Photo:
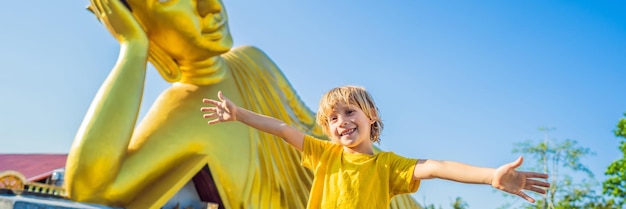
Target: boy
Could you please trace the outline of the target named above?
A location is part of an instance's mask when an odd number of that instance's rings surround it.
[[[355,86],[343,86],[331,90],[322,97],[317,114],[317,122],[332,142],[316,139],[274,118],[252,112],[237,106],[219,92],[218,97],[220,101],[203,98],[203,102],[214,106],[201,108],[204,118],[215,118],[207,123],[212,124],[228,121],[238,121],[257,129],[278,136],[303,153],[302,158],[302,165],[312,170],[315,174],[307,208],[387,208],[392,197],[399,194],[416,192],[422,179],[440,178],[464,183],[481,184],[489,184],[496,188],[518,196],[530,202],[535,201],[521,190],[527,190],[544,194],[549,183],[533,179],[538,178],[546,179],[549,175],[540,173],[514,171],[523,162],[521,157],[515,161],[495,169],[478,167],[456,162],[412,159],[399,156],[391,152],[373,153],[373,143],[378,142],[383,125],[373,99],[364,88]]]

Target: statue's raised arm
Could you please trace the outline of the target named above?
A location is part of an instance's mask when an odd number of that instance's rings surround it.
[[[159,208],[174,195],[169,190],[177,190],[199,170],[181,170],[181,166],[200,159],[204,169],[209,171],[211,182],[199,186],[215,190],[210,201],[219,203],[221,208],[306,208],[313,173],[300,165],[300,153],[279,138],[252,129],[238,123],[227,123],[205,126],[206,122],[199,114],[202,98],[216,94],[221,90],[235,103],[250,110],[278,118],[312,135],[323,137],[315,122],[314,113],[305,106],[281,71],[267,55],[255,47],[245,46],[232,49],[232,40],[228,26],[228,17],[220,0],[126,0],[92,0],[90,8],[121,45],[118,61],[96,95],[77,134],[69,154],[66,169],[66,186],[70,200],[130,208],[141,206]],[[166,81],[171,82],[172,86],[163,91],[152,105],[145,117],[138,121],[148,60],[152,63]],[[405,195],[392,202],[392,208],[409,208],[418,207],[413,199]],[[169,192],[154,196],[153,192],[164,188]]]
[[[71,198],[79,201],[100,202],[105,201],[97,194],[111,189],[111,184],[116,181],[117,176],[112,174],[119,173],[127,154],[128,145],[132,136],[140,106],[142,96],[147,63],[149,42],[145,33],[130,11],[119,1],[91,1],[89,8],[119,42],[121,46],[119,59],[109,75],[102,85],[93,101],[77,134],[68,157],[66,172],[67,176],[67,190]]]

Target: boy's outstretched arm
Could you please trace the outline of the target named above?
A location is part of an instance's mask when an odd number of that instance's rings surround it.
[[[424,179],[438,178],[465,183],[478,184],[488,184],[505,192],[517,195],[526,200],[534,204],[535,200],[526,194],[523,190],[528,190],[542,194],[546,194],[546,188],[551,186],[548,182],[535,179],[547,179],[548,175],[543,173],[518,171],[514,170],[522,164],[523,158],[519,157],[516,161],[504,165],[496,169],[479,167],[451,161],[419,160],[414,170],[413,180]]]
[[[205,104],[215,105],[211,107],[202,107],[200,111],[209,113],[203,114],[203,118],[215,118],[207,123],[209,124],[213,124],[221,122],[234,121],[239,121],[256,129],[266,132],[284,139],[287,142],[300,151],[302,151],[304,137],[304,133],[280,120],[267,116],[259,114],[237,106],[223,95],[219,90],[218,95],[219,101],[205,98],[202,100]]]

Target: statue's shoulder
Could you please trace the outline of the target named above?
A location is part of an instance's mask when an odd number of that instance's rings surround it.
[[[239,46],[232,49],[231,48],[231,53],[239,54],[252,55],[257,56],[261,56],[269,59],[269,56],[263,51],[259,48],[255,46],[247,45],[242,45],[244,46]]]

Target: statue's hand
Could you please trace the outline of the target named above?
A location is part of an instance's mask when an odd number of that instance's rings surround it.
[[[92,11],[101,22],[105,25],[108,30],[116,39],[122,43],[139,41],[148,44],[148,39],[146,34],[142,27],[129,10],[123,3],[118,0],[90,0],[91,4],[88,9]]]

